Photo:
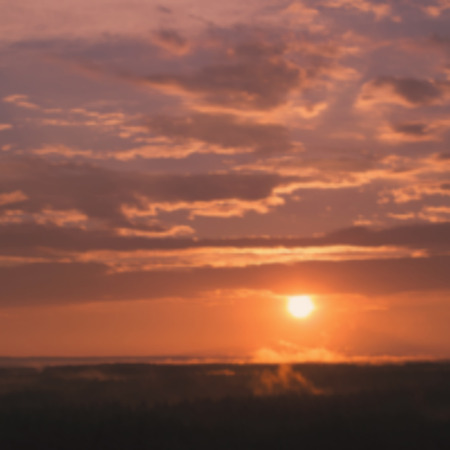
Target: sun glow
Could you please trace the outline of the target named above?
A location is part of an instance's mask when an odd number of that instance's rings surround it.
[[[305,318],[310,315],[315,308],[315,306],[310,296],[306,295],[300,295],[298,296],[294,296],[288,297],[288,301],[287,308],[291,315],[297,318]]]

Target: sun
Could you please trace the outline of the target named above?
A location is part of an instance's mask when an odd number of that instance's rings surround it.
[[[315,306],[310,296],[306,295],[299,295],[297,296],[292,296],[288,297],[288,301],[287,308],[291,315],[297,318],[305,318],[310,315],[315,308]]]

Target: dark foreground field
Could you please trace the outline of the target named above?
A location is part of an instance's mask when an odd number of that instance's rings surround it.
[[[11,450],[43,448],[50,450],[179,449],[372,449],[450,449],[450,363],[378,366],[328,365],[267,366],[263,365],[209,365],[169,366],[125,364],[88,366],[47,367],[43,369],[21,368],[0,368],[0,450]]]

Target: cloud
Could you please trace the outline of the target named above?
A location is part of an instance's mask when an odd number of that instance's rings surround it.
[[[304,90],[322,82],[322,78],[346,79],[355,75],[355,71],[347,67],[339,66],[338,61],[345,53],[345,48],[331,41],[322,42],[316,37],[298,37],[281,30],[278,24],[276,27],[254,28],[243,26],[237,26],[226,29],[214,27],[203,37],[208,44],[199,45],[193,52],[197,56],[194,67],[190,70],[156,71],[146,76],[123,72],[119,75],[124,80],[138,84],[148,85],[165,94],[180,97],[189,108],[214,107],[219,111],[270,111],[283,105],[293,96],[301,94]]]
[[[345,189],[366,185],[380,179],[400,178],[406,175],[398,172],[394,174],[391,167],[392,161],[373,154],[360,153],[353,156],[347,156],[335,157],[334,155],[316,156],[310,152],[305,152],[306,156],[294,155],[296,156],[285,155],[278,157],[273,157],[241,165],[236,169],[247,171],[251,170],[266,173],[277,173],[285,177],[290,177],[296,184],[296,191],[322,189],[326,190]]]
[[[360,12],[372,13],[378,21],[379,20],[385,18],[393,19],[391,7],[388,3],[376,3],[369,0],[326,0],[321,3],[325,6],[329,8],[341,8],[351,10],[356,10]]]
[[[413,157],[402,157],[394,155],[386,158],[386,162],[391,166],[391,173],[385,173],[385,179],[396,183],[389,188],[383,189],[379,194],[379,204],[383,204],[392,202],[399,204],[434,197],[449,196],[448,191],[445,187],[445,182],[448,180],[450,167],[449,164],[450,160],[446,157],[445,153],[437,153],[423,158]]]
[[[158,135],[162,135],[172,139],[185,141],[198,140],[225,148],[242,149],[249,149],[264,153],[285,152],[291,150],[293,147],[289,139],[288,131],[284,126],[276,124],[261,124],[240,120],[238,117],[226,114],[194,114],[187,116],[179,117],[161,116],[155,116],[148,119],[146,123],[150,130]]]
[[[384,141],[388,141],[393,143],[412,142],[433,141],[440,140],[439,132],[445,130],[450,124],[448,123],[442,123],[438,121],[434,123],[419,122],[399,122],[390,124],[381,128],[378,138]]]
[[[191,269],[113,272],[108,266],[96,263],[41,263],[0,267],[0,284],[2,288],[1,306],[96,302],[121,300],[126,301],[149,299],[181,297],[185,299],[197,298],[204,293],[220,289],[246,289],[267,290],[284,295],[291,295],[295,292],[311,292],[317,295],[337,293],[354,293],[364,295],[379,295],[413,291],[450,290],[450,280],[448,276],[450,256],[434,256],[428,257],[354,261],[314,261],[286,264],[269,264],[257,266],[217,268],[195,268]]]
[[[54,155],[70,159],[70,158],[83,157],[91,159],[101,158],[100,154],[98,156],[91,150],[83,150],[75,148],[71,148],[64,145],[49,145],[33,150],[32,153],[39,156]]]
[[[8,210],[2,215],[0,215],[0,225],[11,224],[19,224],[25,222],[32,222],[39,225],[45,225],[50,224],[59,227],[79,227],[84,228],[87,224],[88,218],[86,215],[75,209],[67,210],[55,210],[51,208],[45,208],[40,211],[31,214],[19,209],[12,209]]]
[[[418,122],[411,123],[402,123],[393,125],[393,129],[397,132],[409,135],[420,137],[424,136],[428,134],[428,127],[426,124]]]
[[[23,193],[23,192],[19,190],[15,190],[17,191],[2,193],[0,195],[0,206],[9,205],[19,203],[24,201],[28,199],[28,196]]]
[[[167,237],[173,237],[186,236],[190,235],[195,234],[195,230],[191,227],[187,225],[183,225],[165,226],[155,223],[152,231],[149,227],[143,230],[130,228],[120,228],[116,230],[117,235],[122,236],[128,237],[129,236],[134,237],[134,236],[147,238],[157,238],[159,239]]]
[[[285,21],[286,21],[292,26],[304,25],[308,25],[310,29],[322,29],[323,25],[320,24],[318,19],[320,15],[319,11],[310,6],[304,4],[303,2],[297,0],[290,3],[279,12],[279,16]]]
[[[418,215],[421,219],[426,220],[433,223],[448,223],[450,220],[450,206],[427,206],[422,209]]]
[[[154,202],[142,198],[139,206],[130,205],[126,204],[122,206],[122,214],[128,218],[130,222],[139,221],[139,218],[143,218],[151,216],[156,216],[160,213],[166,212],[171,213],[178,211],[186,211],[190,220],[200,216],[207,217],[227,218],[232,217],[242,217],[249,212],[255,212],[261,214],[267,214],[276,207],[284,204],[285,202],[283,198],[275,193],[265,198],[250,200],[243,200],[234,198],[203,201]]]
[[[355,227],[342,230],[332,233],[322,239],[324,242],[337,241],[349,243],[352,242],[354,246],[358,244],[371,245],[392,245],[405,246],[413,248],[422,248],[437,249],[440,247],[445,250],[450,243],[450,223],[440,224],[441,225],[425,224],[418,224],[374,230],[362,227]]]
[[[293,247],[289,249],[275,248],[247,248],[243,247],[237,248],[230,247],[226,248],[201,248],[174,251],[168,250],[161,251],[153,250],[149,251],[141,250],[130,252],[96,251],[87,252],[82,254],[64,254],[65,259],[69,261],[94,262],[104,264],[114,271],[118,272],[133,271],[146,271],[163,269],[167,270],[190,269],[201,267],[242,267],[275,264],[289,264],[304,261],[335,261],[380,259],[389,259],[420,256],[422,252],[392,247],[384,246],[373,248],[345,246],[318,247],[298,248]]]
[[[220,23],[226,27],[234,23],[247,22],[254,17],[261,8],[261,2],[222,2],[211,4],[210,0],[181,1],[177,0],[164,0],[163,6],[154,1],[142,0],[134,0],[125,4],[116,0],[96,0],[95,4],[87,0],[66,0],[62,2],[55,0],[49,0],[41,5],[36,5],[33,1],[25,0],[19,5],[6,4],[0,21],[0,25],[5,31],[3,40],[15,42],[33,39],[65,38],[69,37],[93,39],[106,36],[129,35],[148,35],[149,30],[158,29],[162,23],[170,23],[170,27],[182,27],[183,31],[190,32],[204,28],[205,24]]]
[[[259,253],[259,259],[263,262],[271,255],[284,254],[286,258],[294,258],[303,255],[308,258],[308,248],[310,258],[323,256],[324,258],[341,255],[341,259],[345,259],[346,250],[358,252],[358,247],[362,257],[366,253],[374,258],[384,251],[396,255],[396,248],[403,248],[413,250],[424,250],[435,253],[439,251],[444,252],[450,250],[450,222],[434,223],[419,223],[388,228],[374,229],[363,227],[352,227],[331,232],[322,236],[310,237],[250,237],[211,239],[188,238],[166,239],[155,238],[149,230],[117,229],[119,230],[66,227],[60,227],[50,221],[21,223],[14,225],[4,225],[0,227],[0,238],[3,252],[17,251],[21,254],[33,254],[41,248],[46,248],[56,252],[79,252],[106,251],[117,252],[152,251],[156,254],[160,251],[179,252],[196,248],[199,255],[203,251],[211,255],[228,254],[232,258],[234,254]],[[155,224],[155,232],[164,233],[164,228]],[[378,252],[370,253],[370,247],[379,248]],[[325,247],[321,252],[319,247]]]
[[[450,1],[448,0],[437,0],[437,3],[431,4],[433,5],[428,5],[422,6],[423,11],[425,11],[429,16],[437,18],[438,17],[443,14],[446,10],[450,9]]]
[[[190,46],[188,40],[180,34],[177,30],[164,28],[155,32],[153,38],[153,42],[155,43],[169,52],[174,54],[181,55],[186,53],[190,50]]]
[[[428,197],[445,197],[450,196],[450,192],[445,183],[442,183],[438,180],[431,180],[433,181],[424,180],[424,181],[395,188],[385,190],[381,193],[379,203],[382,204],[393,202],[397,204],[401,204],[418,201],[425,199]]]
[[[350,156],[335,157],[335,156],[314,157],[305,152],[305,157],[285,155],[281,157],[274,157],[242,165],[236,169],[248,171],[250,170],[265,173],[277,173],[285,177],[290,177],[296,194],[306,194],[309,190],[312,196],[316,191],[345,190],[362,187],[368,190],[376,191],[379,205],[392,202],[399,203],[415,200],[423,199],[430,196],[447,196],[449,192],[441,187],[448,180],[450,173],[449,158],[443,153],[436,153],[422,157],[412,154],[405,156],[391,152],[385,156],[370,152],[358,152]],[[439,125],[443,130],[448,122],[444,121]],[[436,133],[441,131],[441,128],[436,128]],[[395,144],[402,141],[390,141]]]
[[[247,153],[255,150],[251,147],[243,146],[244,142],[235,147],[228,147],[188,137],[166,137],[161,134],[151,137],[147,137],[150,133],[148,127],[139,127],[130,126],[121,128],[120,137],[124,139],[131,138],[139,144],[113,150],[91,149],[82,149],[60,144],[44,146],[28,151],[32,154],[45,157],[57,157],[67,159],[83,159],[93,161],[115,160],[125,162],[137,159],[183,159],[195,154],[197,155],[214,154],[231,155],[239,153]],[[236,131],[246,131],[245,127]],[[175,118],[168,118],[169,121],[177,119]],[[258,144],[256,137],[254,145]],[[283,148],[282,141],[279,148]],[[261,131],[266,127],[261,126]],[[220,136],[215,140],[220,141]],[[142,136],[136,137],[136,133]],[[207,139],[206,135],[202,138]],[[260,145],[265,148],[268,146]]]
[[[265,58],[258,54],[258,48],[245,50],[241,48],[238,54],[238,61],[227,63],[218,63],[204,66],[192,75],[171,75],[167,74],[155,75],[150,75],[141,80],[155,87],[165,88],[165,92],[177,94],[177,90],[194,93],[200,96],[202,100],[208,103],[247,109],[270,109],[284,102],[291,91],[300,87],[304,77],[300,69],[294,65],[280,58]]]
[[[6,192],[22,191],[28,198],[22,200],[21,209],[24,213],[39,213],[44,209],[58,211],[76,210],[94,220],[101,221],[122,227],[141,227],[145,229],[147,223],[151,229],[153,217],[161,210],[173,211],[182,209],[189,210],[191,206],[195,215],[201,214],[200,209],[207,207],[215,207],[230,211],[235,207],[242,214],[249,209],[265,213],[270,206],[276,206],[282,199],[274,200],[274,193],[278,187],[287,183],[278,175],[260,174],[221,173],[184,175],[151,175],[141,172],[120,172],[83,163],[53,163],[39,159],[19,158],[4,158],[0,174],[0,189]]]
[[[139,157],[151,159],[158,158],[168,158],[173,159],[184,158],[192,154],[231,154],[252,152],[269,153],[282,153],[298,150],[301,145],[292,142],[287,127],[277,123],[257,122],[236,115],[210,112],[206,113],[193,113],[187,112],[183,115],[166,115],[158,114],[148,117],[128,117],[122,113],[104,113],[77,108],[60,112],[61,117],[43,118],[34,121],[42,127],[76,127],[85,133],[87,128],[92,133],[112,134],[133,143],[127,147],[123,142],[114,142],[113,145],[119,147],[115,150],[94,148],[84,149],[62,144],[45,144],[29,151],[34,154],[42,156],[53,155],[66,158],[80,158],[100,160],[114,159],[124,161]],[[318,106],[313,104],[306,114],[316,115]]]
[[[370,108],[378,104],[395,104],[407,107],[414,107],[425,106],[442,103],[446,101],[450,93],[450,83],[446,81],[430,80],[404,77],[380,76],[364,84],[357,100],[356,106],[362,108]]]
[[[15,95],[10,95],[3,98],[3,102],[12,104],[16,106],[21,108],[30,109],[34,110],[39,109],[39,106],[29,101],[27,95],[19,94],[13,94]]]
[[[192,139],[188,139],[184,140],[180,139],[176,140],[167,138],[161,136],[154,138],[146,138],[142,140],[146,143],[140,146],[133,146],[124,150],[118,150],[111,152],[98,154],[93,154],[93,158],[104,159],[113,159],[124,162],[131,161],[137,159],[170,159],[174,160],[187,158],[192,155],[205,155],[209,154],[224,155],[231,155],[250,152],[250,149],[244,148],[227,148]],[[76,155],[77,150],[74,152],[65,152],[64,156],[72,157]]]

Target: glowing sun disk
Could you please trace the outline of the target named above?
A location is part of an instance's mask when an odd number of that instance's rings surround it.
[[[297,318],[304,318],[310,315],[315,308],[314,304],[311,299],[308,295],[300,295],[298,296],[294,296],[288,297],[288,302],[287,309],[291,315]]]

